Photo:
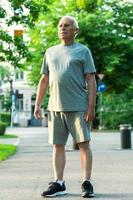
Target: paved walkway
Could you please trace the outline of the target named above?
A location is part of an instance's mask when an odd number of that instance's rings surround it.
[[[52,157],[51,159],[52,152],[52,148],[47,142],[47,128],[15,128],[11,129],[7,129],[7,133],[16,134],[20,137],[20,140],[17,154],[11,157],[7,160],[0,163],[0,200],[42,200],[40,194],[43,190],[47,188],[47,184],[53,179],[52,168]],[[92,175],[96,196],[94,199],[105,200],[133,200],[133,150],[120,150],[120,133],[92,133],[92,144],[93,156],[94,158]],[[80,197],[81,189],[81,184],[82,176],[79,161],[79,151],[74,151],[72,148],[72,140],[70,136],[68,143],[66,147],[67,155],[67,162],[65,172],[65,177],[68,193],[68,195],[60,197],[56,197],[56,199],[69,200],[80,200],[84,198]]]

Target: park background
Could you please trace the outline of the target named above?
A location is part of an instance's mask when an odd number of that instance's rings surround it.
[[[93,123],[93,128],[91,136],[92,140],[91,146],[93,151],[93,158],[94,162],[92,175],[94,184],[94,190],[96,194],[96,198],[103,200],[115,199],[120,200],[133,200],[133,177],[132,168],[133,164],[132,153],[132,146],[124,148],[121,143],[131,136],[130,128],[124,131],[119,130],[119,125],[127,123],[133,125],[133,80],[132,82],[133,69],[132,55],[133,49],[133,0],[127,0],[53,0],[0,0],[0,135],[0,145],[0,200],[37,200],[42,199],[40,195],[49,182],[53,180],[52,169],[52,146],[47,143],[48,139],[48,127],[32,127],[31,118],[28,118],[33,111],[37,84],[40,77],[40,72],[43,56],[47,48],[58,43],[57,30],[58,21],[62,16],[67,14],[75,16],[79,23],[80,31],[77,37],[77,41],[82,43],[91,49],[97,70],[96,80],[98,85],[97,92],[97,98],[96,117]],[[81,200],[80,194],[81,178],[79,160],[79,151],[73,149],[73,141],[70,136],[66,147],[67,159],[67,164],[65,174],[65,180],[69,194],[61,199],[77,200]],[[49,94],[48,93],[42,107],[45,117]],[[19,122],[14,117],[15,113],[19,114]],[[24,123],[24,119],[29,119],[28,123]],[[41,126],[47,126],[42,123]],[[15,155],[9,158],[13,153]],[[1,161],[7,159],[4,163]]]
[[[0,128],[1,132],[5,131],[6,126],[20,126],[19,121],[12,119],[14,113],[23,113],[25,119],[29,111],[31,112],[33,116],[34,105],[29,105],[29,108],[26,107],[23,95],[19,89],[20,82],[15,82],[14,75],[21,78],[25,77],[27,84],[28,82],[29,91],[34,91],[32,94],[32,102],[34,102],[36,94],[35,93],[40,76],[40,71],[44,54],[47,48],[48,48],[59,43],[57,31],[57,25],[60,18],[64,15],[71,15],[75,17],[79,23],[80,30],[77,36],[76,40],[90,48],[92,53],[97,71],[96,78],[98,87],[97,90],[97,94],[96,117],[92,125],[92,129],[112,130],[119,129],[120,124],[129,124],[133,125],[133,55],[133,1],[129,0],[18,0],[7,0],[0,3],[0,21],[1,25],[0,34],[0,113]],[[46,97],[43,103],[42,108],[45,118],[49,94],[47,91]],[[29,119],[25,126],[32,126],[31,119]],[[5,93],[4,86],[8,84],[8,89]]]

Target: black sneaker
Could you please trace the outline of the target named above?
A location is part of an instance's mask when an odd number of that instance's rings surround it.
[[[63,183],[62,187],[59,183],[55,182],[51,182],[50,181],[48,190],[44,191],[41,195],[44,197],[53,197],[61,195],[63,195],[67,194],[65,184]]]
[[[83,182],[82,187],[82,195],[81,196],[85,198],[90,198],[95,196],[93,190],[93,186],[90,182],[86,180],[86,181]]]

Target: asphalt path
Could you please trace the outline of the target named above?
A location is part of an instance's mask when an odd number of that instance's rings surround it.
[[[40,200],[44,199],[39,195],[48,187],[48,183],[53,180],[52,161],[52,146],[47,143],[48,137],[48,132],[47,128],[43,127],[39,128],[8,128],[6,132],[9,134],[15,134],[19,136],[19,139],[9,139],[3,140],[3,143],[12,143],[18,145],[18,150],[16,154],[5,161],[0,163],[0,200]],[[91,137],[92,138],[91,145],[92,150],[93,154],[93,163],[92,178],[94,186],[96,197],[93,199],[106,200],[133,200],[133,149],[121,149],[120,133],[109,132],[105,133],[100,132],[92,132]],[[79,157],[79,150],[73,150],[73,141],[70,135],[68,142],[66,146],[66,166],[64,176],[68,193],[66,196],[57,197],[52,199],[73,200],[82,200],[81,194],[82,174]],[[133,134],[132,136],[132,145],[133,143]],[[0,143],[2,143],[1,139]]]

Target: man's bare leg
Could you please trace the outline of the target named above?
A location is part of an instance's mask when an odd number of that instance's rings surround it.
[[[80,152],[80,156],[81,164],[83,172],[83,179],[82,188],[82,192],[81,196],[85,198],[88,198],[96,196],[94,195],[93,186],[90,180],[91,176],[92,164],[92,154],[89,144],[89,142],[83,142],[85,143],[81,143],[79,144]]]
[[[53,167],[54,171],[55,181],[51,182],[48,189],[42,193],[42,196],[45,197],[53,197],[61,195],[65,195],[67,192],[66,193],[66,188],[65,184],[63,180],[63,176],[65,164],[65,149],[64,145],[54,145],[53,148]]]
[[[57,180],[63,180],[63,177],[66,160],[65,157],[65,147],[64,145],[54,144],[53,149],[53,167],[55,179],[55,180],[59,179]]]
[[[92,153],[90,147],[89,142],[85,142],[77,144],[79,145],[80,153],[80,157],[81,165],[83,172],[83,180],[89,180],[91,178],[92,162]]]

